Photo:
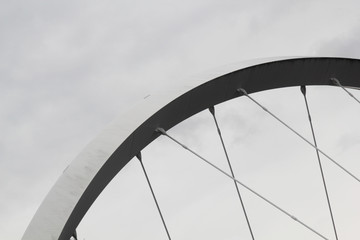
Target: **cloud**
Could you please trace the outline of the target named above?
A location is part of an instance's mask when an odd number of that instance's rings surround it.
[[[357,47],[360,40],[360,25],[359,25],[357,26],[356,26],[350,30],[340,35],[336,35],[332,38],[322,42],[318,44],[317,54],[320,55],[324,55],[322,54],[333,56],[342,56],[355,58],[359,58],[360,56],[360,49]]]

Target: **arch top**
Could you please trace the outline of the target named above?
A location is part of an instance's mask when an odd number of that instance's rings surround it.
[[[349,87],[360,88],[360,60],[356,59],[329,57],[279,57],[268,59],[257,59],[223,67],[216,71],[209,72],[203,75],[191,78],[170,89],[146,98],[139,104],[128,112],[121,115],[101,132],[73,161],[59,178],[41,204],[23,235],[23,240],[42,240],[55,239],[68,240],[71,236],[87,211],[106,186],[121,169],[140,151],[160,135],[154,131],[158,126],[167,130],[184,120],[205,109],[225,101],[241,96],[236,89],[242,88],[251,93],[278,88],[305,85],[333,85],[331,78],[335,77],[341,81],[342,85]]]

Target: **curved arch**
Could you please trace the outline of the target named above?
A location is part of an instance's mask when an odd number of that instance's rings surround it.
[[[360,60],[341,58],[278,58],[271,60],[258,60],[225,70],[212,77],[207,76],[190,80],[187,84],[147,98],[139,105],[120,117],[111,124],[85,148],[65,170],[43,201],[26,230],[22,239],[27,240],[69,239],[85,214],[95,200],[106,186],[123,167],[140,151],[160,135],[154,131],[158,126],[167,130],[180,122],[209,107],[239,96],[237,88],[243,88],[249,93],[278,88],[303,85],[332,85],[330,78],[335,77],[339,79],[344,86],[360,88]]]

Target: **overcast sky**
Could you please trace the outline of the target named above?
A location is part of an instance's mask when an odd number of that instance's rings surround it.
[[[120,113],[142,100],[144,96],[175,84],[191,75],[243,60],[277,56],[342,56],[360,58],[360,2],[355,0],[331,1],[314,0],[310,1],[274,0],[270,1],[211,1],[130,1],[126,0],[82,1],[45,1],[41,0],[11,1],[0,0],[0,208],[0,239],[20,239],[40,203],[63,170],[98,132]],[[236,173],[239,178],[304,220],[329,238],[334,239],[316,165],[316,153],[246,99],[238,99],[216,107]],[[251,239],[248,232],[231,182],[166,139],[162,138],[144,150],[144,163],[147,167],[173,239]],[[129,163],[98,199],[80,224],[78,230],[80,239],[167,239],[138,162]],[[313,88],[308,90],[320,145],[359,176],[359,136],[360,106],[339,89]],[[359,239],[360,208],[355,203],[360,201],[360,186],[333,166],[325,163],[331,193],[341,239]],[[256,239],[319,239],[242,189]],[[209,112],[203,112],[173,129],[171,133],[226,169],[226,164]],[[255,96],[310,138],[305,109],[299,88],[255,94]]]

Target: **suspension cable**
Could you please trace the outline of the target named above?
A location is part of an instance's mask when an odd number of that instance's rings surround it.
[[[215,109],[213,105],[212,107],[209,108],[209,110],[213,117],[217,130],[219,136],[221,141],[222,145],[228,164],[231,174],[232,177],[235,178],[235,176],[233,170],[232,165],[229,158],[221,132],[220,127],[219,127],[215,113]],[[252,240],[255,240],[254,236],[250,223],[245,207],[244,203],[241,196],[239,188],[235,180],[234,180],[234,184],[237,192],[244,215],[247,223],[250,234],[251,234]]]
[[[282,124],[307,143],[318,151],[337,166],[353,178],[357,181],[360,182],[360,179],[356,177],[356,176],[346,169],[332,158],[316,146],[308,140],[295,130],[288,125],[274,114],[258,102],[250,96],[248,94],[244,89],[240,88],[237,91],[244,94],[247,97],[264,110],[264,111],[268,113]]]
[[[223,174],[230,178],[258,197],[272,206],[281,212],[300,224],[320,237],[327,240],[329,239],[327,238],[294,216],[263,196],[254,190],[238,180],[220,168],[203,157],[188,147],[171,136],[162,128],[157,128],[156,131],[163,135],[167,137],[186,150],[190,152],[197,157]]]
[[[138,159],[140,163],[147,181],[148,185],[150,189],[158,211],[162,221],[164,227],[169,240],[171,240],[171,238],[167,227],[163,216],[161,211],[157,200],[152,187],[149,179],[147,174],[143,163],[142,160],[141,152],[139,152],[136,156]]]
[[[351,97],[356,101],[359,103],[360,103],[360,101],[350,92],[343,86],[337,78],[330,78],[333,83],[340,87]]]
[[[330,200],[328,192],[324,174],[322,165],[318,149],[316,149],[316,151],[319,167],[321,174],[323,185],[326,195],[327,202],[331,218],[332,222],[332,224],[336,240],[338,240],[338,237],[335,224],[334,218],[330,202]],[[310,125],[313,138],[314,145],[317,147],[317,143],[314,130],[310,112],[307,99],[306,92],[306,86],[301,86],[300,88],[302,93],[304,97],[306,107],[308,116],[309,123]]]

